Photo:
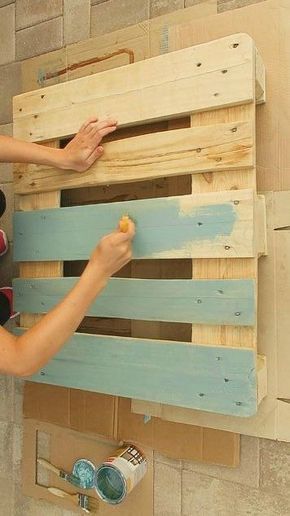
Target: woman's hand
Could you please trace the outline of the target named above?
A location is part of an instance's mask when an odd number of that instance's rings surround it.
[[[70,169],[79,172],[85,172],[104,152],[103,148],[100,144],[103,137],[116,130],[117,126],[117,121],[113,119],[109,119],[99,122],[97,118],[93,117],[86,121],[82,126],[76,135],[61,152],[62,153],[62,157],[58,166],[63,169]]]
[[[114,274],[132,259],[132,243],[135,233],[135,225],[129,218],[128,223],[128,228],[126,232],[123,232],[119,229],[112,233],[103,237],[92,254],[89,263],[89,265],[93,266],[98,274],[101,272],[107,279]]]

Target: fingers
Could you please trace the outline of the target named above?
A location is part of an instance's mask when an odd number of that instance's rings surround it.
[[[95,148],[88,158],[87,161],[88,168],[93,165],[94,162],[102,156],[104,152],[104,148],[101,146],[99,146]]]
[[[114,126],[116,127],[118,123],[116,119],[114,119],[108,118],[110,119],[106,119],[97,123],[97,127],[99,131],[100,130],[110,126]]]
[[[92,139],[97,137],[97,138],[101,139],[108,134],[113,132],[117,129],[117,125],[115,124],[112,125],[112,124],[104,126],[100,129],[99,126],[99,124],[96,124],[90,132],[89,135]]]
[[[95,130],[101,130],[106,127],[111,126],[117,127],[117,120],[112,118],[105,119],[100,121],[95,117],[91,117],[83,124],[80,130],[80,131],[84,131],[87,133],[89,133]]]
[[[127,236],[127,240],[132,240],[134,237],[136,232],[136,228],[134,223],[130,218],[128,221],[128,228],[126,233],[123,233],[123,235]]]
[[[134,238],[135,234],[136,231],[134,222],[130,219],[128,218],[127,224],[127,228],[126,232],[121,231],[120,226],[119,225],[116,233],[116,237],[117,237],[119,241],[124,241],[122,242],[130,241]]]
[[[90,124],[95,123],[98,121],[98,118],[94,116],[92,117],[91,117],[84,122],[80,128],[79,131],[80,132],[84,131]]]

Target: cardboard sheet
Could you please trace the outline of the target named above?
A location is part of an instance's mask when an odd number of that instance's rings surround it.
[[[99,501],[98,513],[107,516],[115,515],[122,516],[136,516],[136,507],[138,507],[138,516],[147,516],[153,514],[153,457],[152,450],[145,448],[143,450],[147,458],[148,468],[146,475],[121,505],[115,507],[105,503],[99,499],[94,489],[90,490],[82,490],[57,477],[54,473],[49,473],[41,466],[37,464],[37,458],[44,458],[57,467],[66,471],[70,472],[75,461],[80,458],[86,458],[92,461],[96,466],[103,462],[119,445],[116,441],[100,439],[83,433],[77,432],[46,423],[42,423],[34,420],[26,419],[24,423],[24,449],[23,472],[23,491],[25,495],[48,501],[66,509],[75,510],[77,514],[84,514],[81,510],[75,507],[71,502],[55,496],[48,491],[46,487],[56,487],[72,494],[82,492]],[[45,453],[41,443],[46,440],[46,448]]]
[[[216,431],[195,426],[166,421],[153,417],[147,422],[142,415],[132,413],[130,408],[131,400],[107,395],[28,382],[25,386],[24,407],[24,417],[57,425],[80,432],[101,436],[105,438],[128,441],[151,448],[170,458],[193,460],[230,466],[237,466],[239,462],[239,441],[234,434],[223,431]]]

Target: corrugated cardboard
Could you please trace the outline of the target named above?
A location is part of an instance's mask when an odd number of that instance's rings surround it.
[[[164,421],[158,418],[152,417],[146,424],[143,416],[131,412],[130,405],[130,399],[118,398],[108,395],[27,382],[25,386],[24,407],[24,417],[57,425],[80,432],[102,436],[106,438],[134,442],[140,445],[149,447],[171,458],[193,460],[230,466],[237,466],[239,462],[239,441],[236,434],[230,434],[224,431],[218,431],[195,426]]]
[[[96,466],[103,462],[119,446],[116,441],[100,439],[93,436],[59,427],[48,423],[44,423],[26,418],[24,425],[24,447],[23,470],[23,491],[25,495],[48,501],[66,509],[75,510],[77,514],[84,514],[81,510],[77,508],[69,501],[57,497],[48,492],[47,487],[56,487],[71,494],[81,492],[99,500],[95,490],[81,490],[60,479],[53,473],[46,473],[42,466],[37,465],[37,458],[44,458],[59,468],[70,472],[75,461],[80,458],[86,458],[92,461]],[[136,516],[136,510],[138,506],[138,516],[148,516],[153,514],[153,454],[151,449],[143,449],[147,459],[148,467],[146,475],[123,503],[115,507],[107,504],[100,500],[98,512],[104,516],[111,516],[115,514],[119,516]],[[40,435],[46,437],[47,445],[47,450],[45,454],[39,445]]]

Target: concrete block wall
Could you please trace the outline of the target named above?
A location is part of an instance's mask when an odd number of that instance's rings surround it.
[[[206,465],[193,462],[169,460],[159,454],[155,454],[154,516],[290,516],[290,444],[280,443],[242,436],[241,463],[237,469]],[[12,113],[11,102],[12,96],[21,92],[20,66],[22,60],[61,48],[65,45],[118,29],[160,15],[200,3],[205,0],[49,0],[0,0],[0,134],[12,134]],[[74,516],[70,511],[63,511],[55,506],[25,497],[21,494],[22,396],[22,380],[0,375],[0,516]],[[7,231],[11,249],[13,245],[11,222],[13,197],[11,165],[0,164],[0,187],[6,194],[8,207],[7,211],[0,221],[0,226]],[[0,287],[10,283],[13,272],[10,250],[8,255],[0,259]],[[218,12],[242,7],[262,0],[217,0]]]

